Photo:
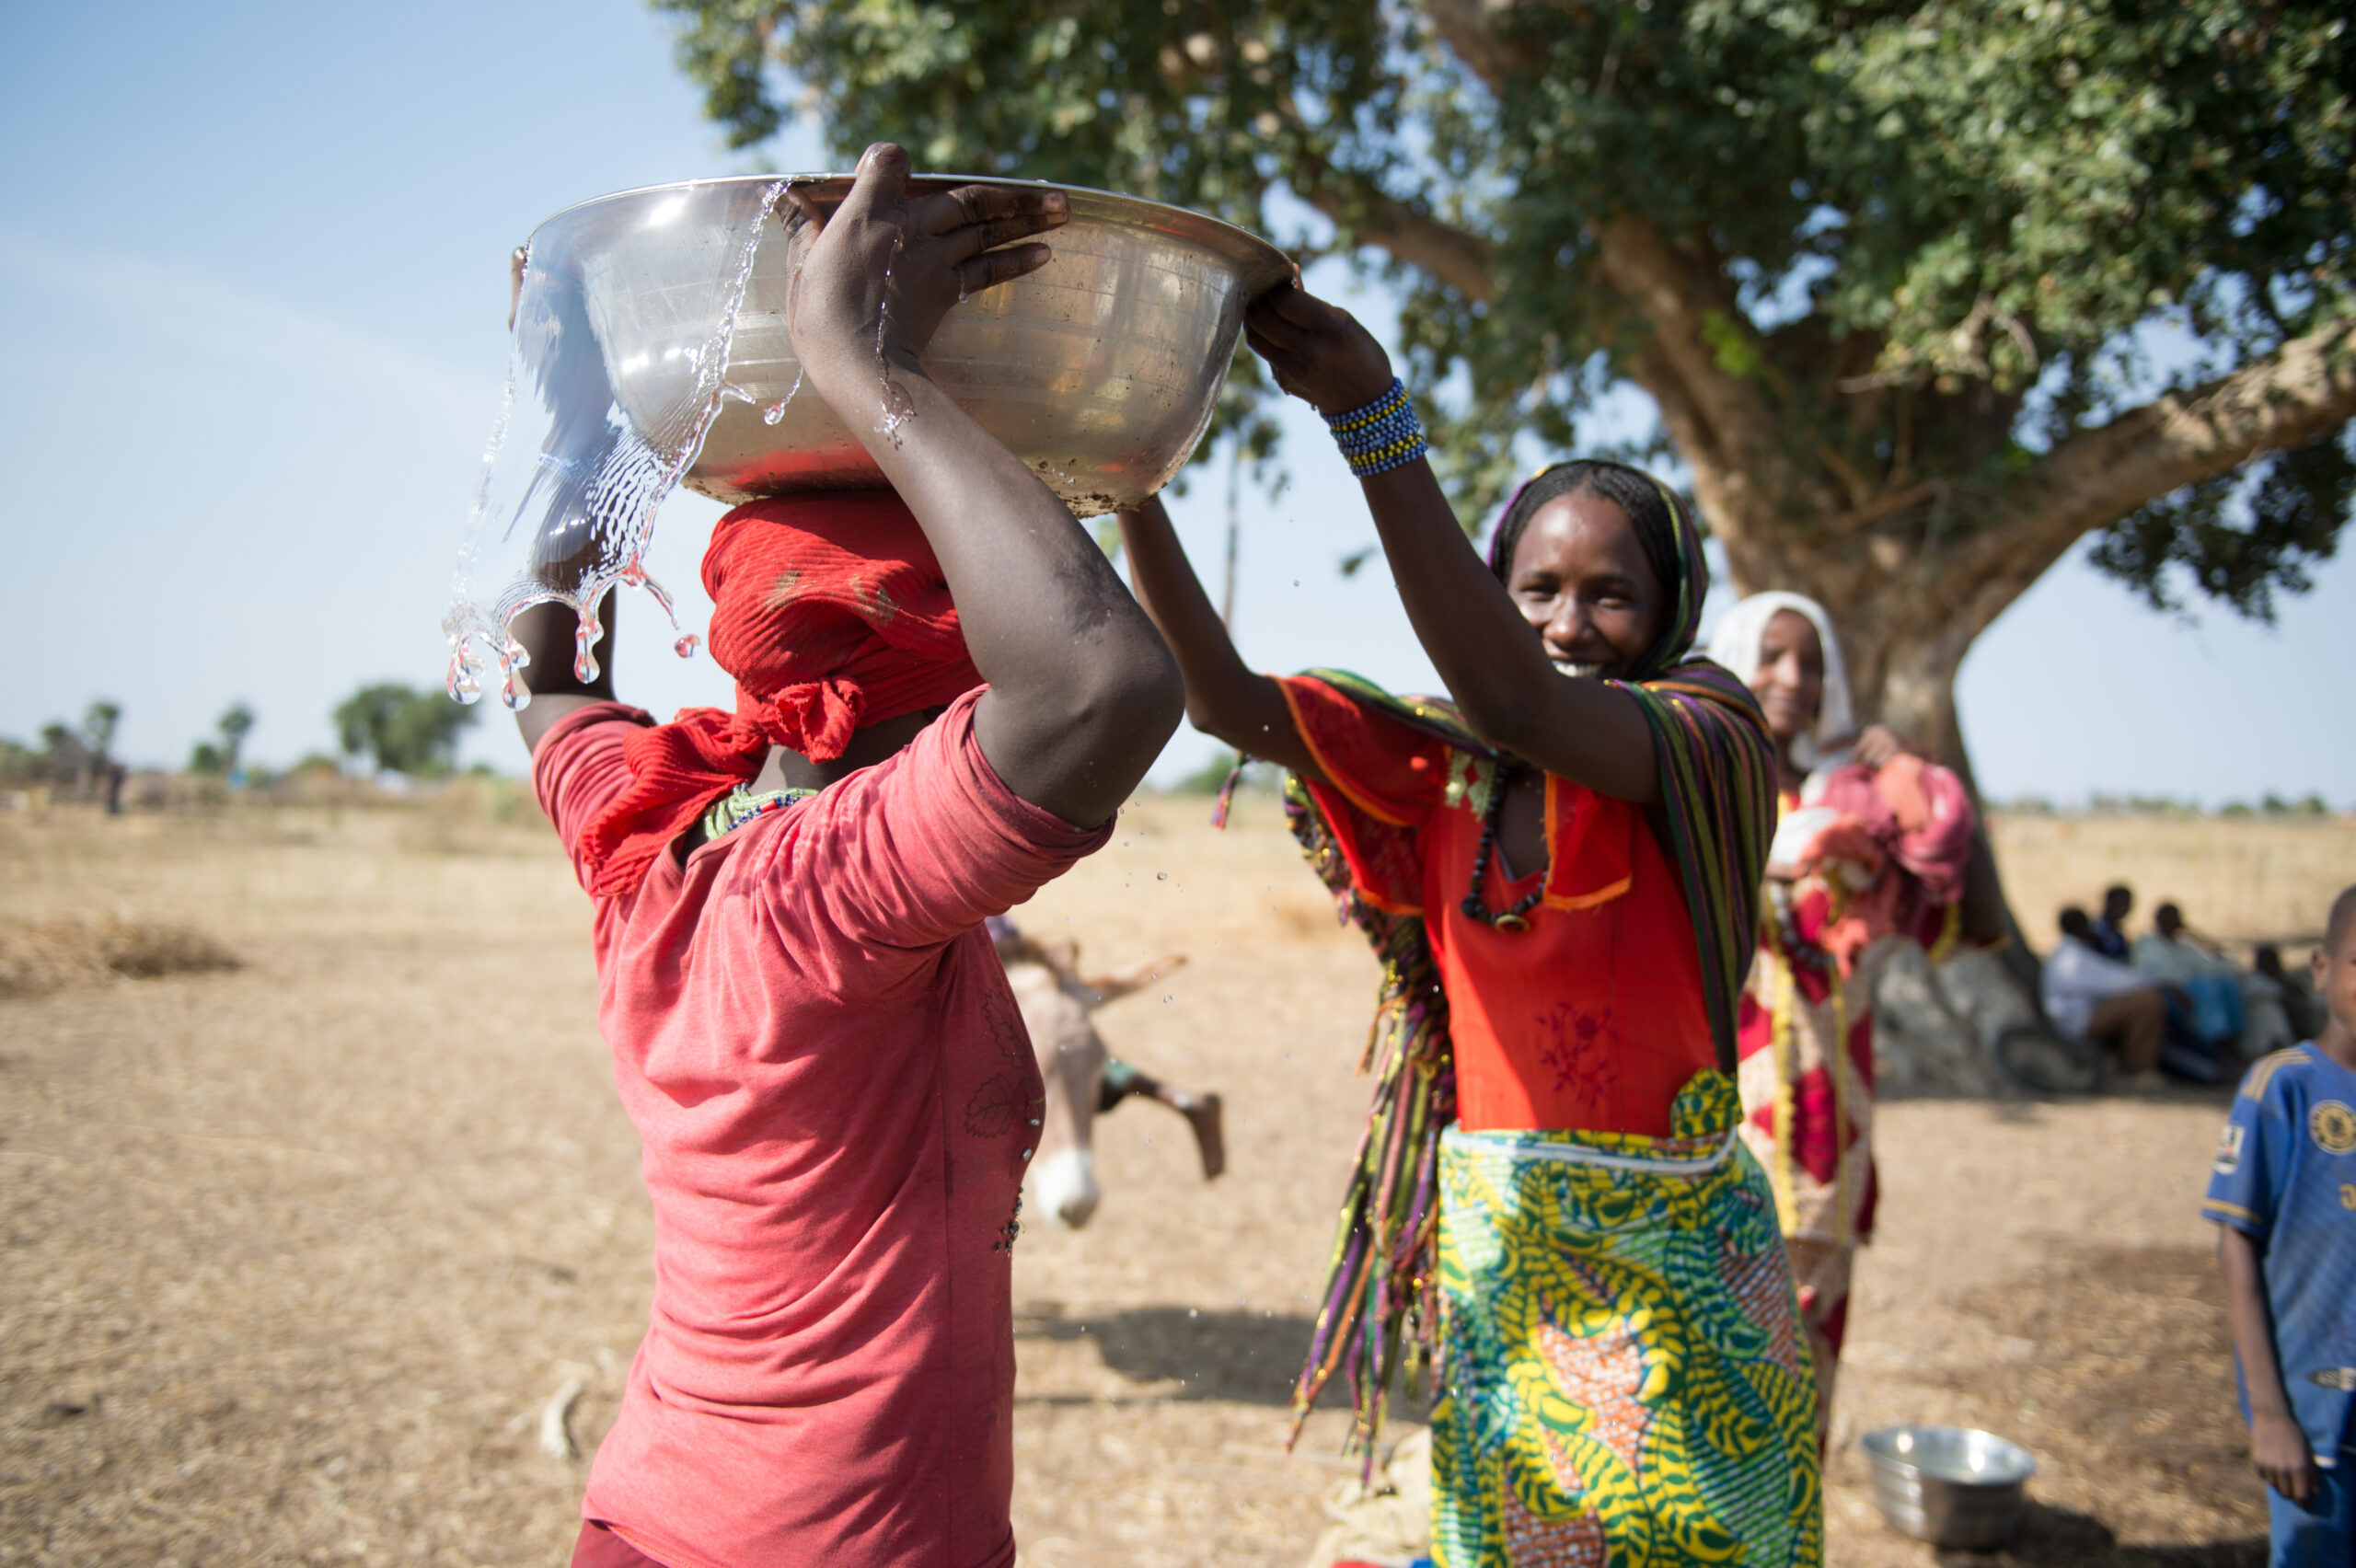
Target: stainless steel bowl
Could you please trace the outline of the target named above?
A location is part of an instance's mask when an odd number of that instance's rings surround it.
[[[1067,187],[1071,221],[1044,237],[1055,257],[1043,270],[953,308],[924,357],[936,382],[1084,517],[1134,504],[1160,490],[1190,457],[1208,422],[1250,301],[1295,275],[1291,260],[1269,243],[1223,222],[1135,197]],[[667,221],[687,197],[734,183],[756,188],[775,176],[642,189],[600,198],[560,212],[534,233],[533,254],[577,256],[583,294],[616,401],[641,428],[661,422],[692,370],[678,347],[710,340],[720,324],[711,308],[714,243],[694,225]],[[783,317],[791,274],[780,221],[771,214],[735,324],[724,376],[731,389],[682,482],[724,503],[808,490],[876,485],[882,476],[856,437],[801,377]],[[791,182],[830,208],[849,190],[849,175],[798,176]],[[930,174],[909,181],[916,193],[971,183],[1022,183]]]
[[[2026,1509],[2026,1484],[2036,1470],[2035,1457],[2020,1446],[1983,1431],[1941,1426],[1894,1426],[1869,1432],[1860,1441],[1868,1459],[1875,1500],[1886,1522],[1903,1534],[1945,1548],[1984,1549],[2004,1545],[2017,1533]]]

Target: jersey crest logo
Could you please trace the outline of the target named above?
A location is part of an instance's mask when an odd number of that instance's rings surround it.
[[[2242,1153],[2245,1129],[2242,1125],[2229,1122],[2223,1129],[2212,1169],[2216,1174],[2229,1176],[2237,1170]]]
[[[2314,1106],[2308,1118],[2309,1131],[2316,1144],[2327,1154],[2344,1156],[2356,1151],[2356,1110],[2339,1101],[2323,1101]]]

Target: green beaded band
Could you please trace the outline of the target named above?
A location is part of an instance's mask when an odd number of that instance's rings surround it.
[[[765,813],[783,809],[798,801],[814,797],[820,790],[793,787],[756,795],[740,787],[712,804],[701,823],[707,843]]]

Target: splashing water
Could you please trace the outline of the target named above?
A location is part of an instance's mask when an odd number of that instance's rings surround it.
[[[876,354],[883,410],[876,428],[878,433],[890,435],[915,414],[914,403],[905,390],[892,378],[891,368],[885,351],[890,318],[889,299],[893,272],[905,247],[905,210],[894,213],[897,232],[884,267],[878,309]]]
[[[645,590],[676,628],[669,594],[645,571],[644,558],[658,507],[692,464],[724,401],[756,399],[726,375],[735,324],[773,209],[788,182],[699,181],[654,206],[590,203],[543,224],[526,248],[503,397],[462,545],[444,628],[451,651],[446,689],[458,702],[479,701],[489,665],[496,663],[504,703],[520,709],[530,698],[518,675],[530,660],[508,629],[515,616],[537,604],[564,604],[576,613],[573,672],[583,682],[596,678],[600,601],[617,586]],[[676,644],[684,658],[700,645],[689,633]]]

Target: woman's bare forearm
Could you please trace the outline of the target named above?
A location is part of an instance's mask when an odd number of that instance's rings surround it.
[[[609,589],[599,605],[600,639],[592,647],[598,669],[595,680],[582,683],[573,673],[579,617],[570,605],[550,603],[534,605],[514,616],[507,629],[527,655],[528,662],[519,677],[533,700],[514,716],[527,750],[535,750],[542,738],[560,719],[584,706],[615,699],[613,662],[618,595]]]
[[[1363,480],[1366,496],[1411,626],[1475,732],[1544,769],[1612,796],[1642,803],[1657,798],[1658,782],[1651,732],[1634,699],[1598,681],[1568,678],[1554,669],[1538,635],[1465,537],[1427,462],[1412,461]]]
[[[1543,770],[1642,804],[1657,799],[1658,785],[1651,732],[1634,698],[1596,681],[1565,677],[1554,669],[1541,637],[1470,545],[1426,461],[1417,456],[1364,478],[1364,490],[1404,607],[1416,635],[1473,731]],[[1283,388],[1328,414],[1363,409],[1394,385],[1388,354],[1353,317],[1296,287],[1274,291],[1254,303],[1247,316],[1247,339]]]
[[[852,189],[830,215],[805,191],[787,191],[799,214],[791,231],[798,257],[788,329],[811,385],[866,447],[925,532],[958,606],[967,651],[990,687],[975,713],[975,735],[999,778],[1019,796],[1076,824],[1102,823],[1128,796],[1176,725],[1183,690],[1169,651],[1091,538],[1042,482],[936,386],[923,369],[920,354],[950,311],[971,296],[1032,273],[1053,259],[1046,245],[1009,243],[1056,229],[1069,217],[1064,194],[1039,188],[973,186],[909,197],[907,150],[879,142],[863,154]]]
[[[991,688],[975,724],[984,752],[1011,790],[1077,824],[1103,822],[1131,794],[1178,722],[1183,699],[1179,674],[1167,647],[1092,539],[1039,479],[919,371],[895,368],[894,378],[913,409],[892,433],[862,435],[888,479],[918,518],[950,584],[970,654]],[[857,431],[872,424],[854,390],[836,404]]]
[[[1188,717],[1194,727],[1251,755],[1315,779],[1322,777],[1299,734],[1276,681],[1246,666],[1191,566],[1164,508],[1157,499],[1118,516],[1138,599],[1168,642],[1184,679]]]

